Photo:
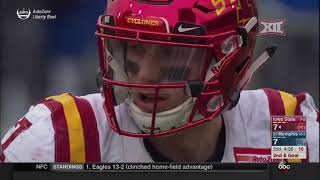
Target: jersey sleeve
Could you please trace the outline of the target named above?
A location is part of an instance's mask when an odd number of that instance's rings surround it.
[[[52,124],[51,113],[49,109],[43,104],[37,104],[39,105],[32,106],[26,114],[17,122],[15,126],[10,129],[9,130],[4,137],[1,142],[2,151],[0,157],[1,161],[6,162],[54,162],[54,132]]]

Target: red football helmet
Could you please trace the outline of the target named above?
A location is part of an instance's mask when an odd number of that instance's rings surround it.
[[[100,63],[102,93],[105,98],[104,106],[109,123],[112,129],[120,134],[136,137],[141,137],[167,135],[205,122],[213,119],[222,113],[222,111],[230,109],[236,105],[239,99],[241,89],[245,86],[249,78],[245,76],[252,63],[253,52],[258,29],[257,20],[257,10],[254,0],[109,0],[105,15],[100,16],[97,23],[96,34],[98,40]],[[125,108],[139,129],[133,129],[119,120],[120,116],[125,117],[116,108]]]

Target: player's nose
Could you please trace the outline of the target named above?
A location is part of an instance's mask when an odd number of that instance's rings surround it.
[[[137,75],[137,79],[139,82],[140,83],[151,84],[155,84],[159,83],[161,78],[160,75],[160,69],[159,65],[157,65],[151,58],[153,57],[145,57],[149,59],[145,59],[144,59],[140,65],[139,71]]]

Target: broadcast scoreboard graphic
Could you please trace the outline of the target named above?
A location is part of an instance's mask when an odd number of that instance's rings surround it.
[[[307,157],[306,140],[306,118],[303,116],[272,116],[271,119],[272,146],[271,153],[272,159],[295,160],[300,160],[308,158]]]

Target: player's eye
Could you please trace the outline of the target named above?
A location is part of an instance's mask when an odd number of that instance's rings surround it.
[[[126,63],[126,67],[124,68],[126,68],[126,72],[129,74],[134,75],[138,74],[139,70],[140,69],[138,64],[133,62],[132,61],[128,59]]]

